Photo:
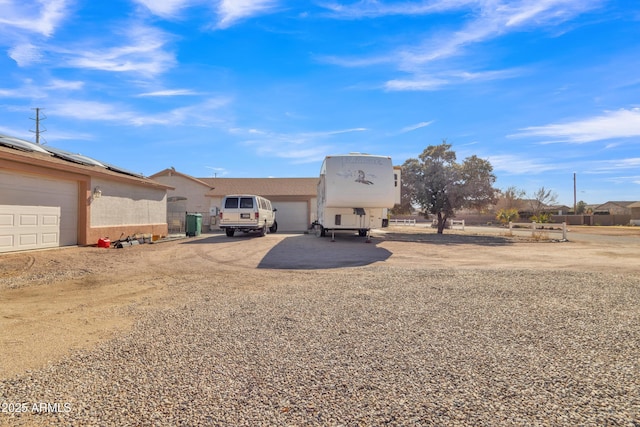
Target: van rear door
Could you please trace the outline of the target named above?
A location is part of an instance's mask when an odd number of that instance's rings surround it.
[[[256,217],[255,213],[258,212],[258,206],[254,205],[254,197],[239,197],[238,219],[238,223],[243,224],[249,224],[256,223]]]
[[[240,216],[238,208],[239,206],[239,197],[226,197],[222,211],[222,224],[233,224],[238,223]]]

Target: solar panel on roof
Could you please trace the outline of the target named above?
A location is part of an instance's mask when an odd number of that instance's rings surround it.
[[[117,172],[129,175],[140,178],[144,178],[144,175],[116,166],[103,162],[103,163],[107,169]]]
[[[38,152],[51,155],[47,150],[36,144],[23,140],[3,135],[0,135],[0,144],[6,146],[16,149],[31,152]]]
[[[73,154],[73,156],[79,159],[96,166],[102,167],[106,167],[104,164],[92,158],[79,154]]]
[[[90,157],[83,155],[69,152],[56,148],[48,146],[44,147],[24,140],[0,134],[0,145],[2,145],[16,149],[29,152],[39,152],[45,154],[54,156],[64,160],[84,165],[101,167],[119,173],[139,178],[145,178],[144,175],[107,163],[99,161]]]
[[[80,164],[92,166],[107,167],[99,162],[95,160],[85,156],[68,152],[66,151],[51,147],[47,147],[47,151],[48,151],[57,157]]]

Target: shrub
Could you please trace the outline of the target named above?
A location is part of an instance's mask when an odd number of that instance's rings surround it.
[[[510,222],[519,218],[519,215],[517,209],[513,208],[509,208],[511,209],[500,209],[496,215],[496,219],[500,221],[503,224],[507,224]]]
[[[531,217],[531,221],[538,223],[549,223],[551,220],[552,214],[550,213],[544,213],[544,212],[537,215],[535,215]]]

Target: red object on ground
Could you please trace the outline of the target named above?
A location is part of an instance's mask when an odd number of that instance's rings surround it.
[[[98,241],[98,247],[107,248],[109,248],[111,243],[109,239],[107,238],[100,238]]]

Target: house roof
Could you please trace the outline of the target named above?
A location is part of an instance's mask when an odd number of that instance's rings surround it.
[[[283,196],[281,195],[294,196],[302,196],[315,197],[317,193],[318,178],[200,178],[198,179],[209,184],[212,189],[207,194],[207,196],[214,197],[219,197],[231,194],[256,194],[264,197]]]
[[[612,204],[615,205],[627,208],[631,207],[629,205],[636,203],[635,201],[609,201],[598,206],[598,208],[602,207],[603,206]]]
[[[163,176],[179,176],[192,181],[196,183],[206,187],[211,188],[210,184],[202,180],[180,172],[176,171],[175,168],[171,167],[163,170],[152,175],[149,177],[152,179]]]
[[[7,165],[14,163],[19,163],[37,167],[83,175],[136,183],[154,187],[168,189],[173,187],[159,183],[134,172],[82,155],[68,152],[45,145],[36,144],[16,138],[0,135],[0,163],[5,160]]]

